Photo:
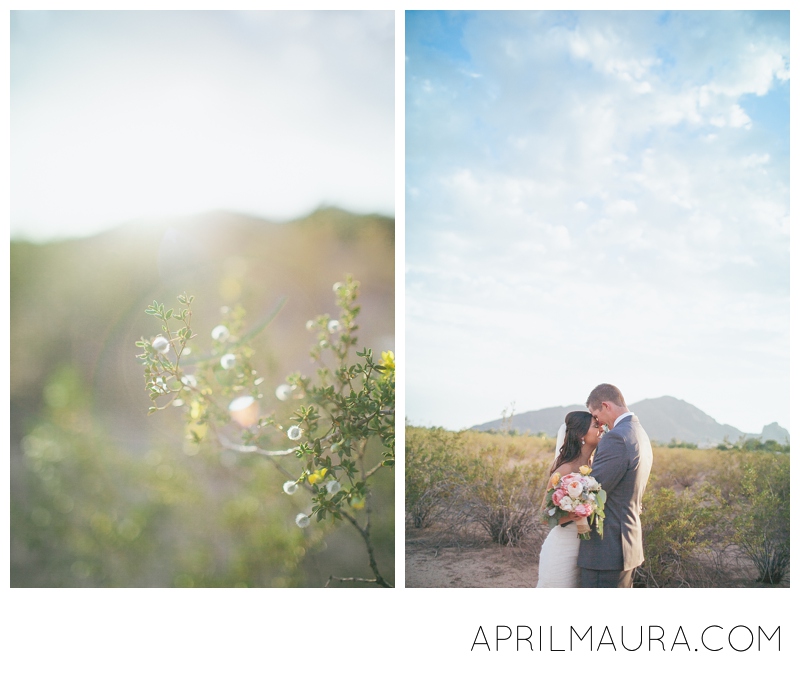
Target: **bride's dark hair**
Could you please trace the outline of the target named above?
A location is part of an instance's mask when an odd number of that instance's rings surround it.
[[[559,451],[558,456],[552,466],[550,472],[554,472],[558,467],[565,463],[572,461],[580,456],[582,445],[581,439],[586,435],[593,421],[593,417],[589,412],[583,411],[574,411],[567,414],[565,418],[566,428],[565,440]]]

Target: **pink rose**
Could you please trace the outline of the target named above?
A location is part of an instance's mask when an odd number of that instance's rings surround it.
[[[554,505],[558,506],[561,500],[567,493],[565,489],[559,488],[553,493],[552,498]]]
[[[562,487],[566,487],[570,482],[581,478],[580,474],[574,473],[570,473],[562,477],[561,482]]]
[[[592,509],[591,504],[586,503],[576,505],[573,509],[573,512],[578,516],[582,518],[589,517],[592,513]]]

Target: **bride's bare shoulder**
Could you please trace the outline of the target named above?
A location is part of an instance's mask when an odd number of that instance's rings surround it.
[[[551,475],[551,477],[556,474],[562,477],[573,472],[574,472],[570,464],[563,464],[555,469]]]
[[[562,464],[558,468],[553,470],[550,474],[550,481],[552,484],[554,477],[555,479],[557,475],[559,480],[569,473],[572,473],[572,470],[569,466],[569,464]]]

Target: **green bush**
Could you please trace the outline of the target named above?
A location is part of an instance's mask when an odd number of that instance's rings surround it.
[[[783,580],[789,568],[789,455],[761,451],[754,452],[735,448],[724,451],[656,448],[654,468],[645,496],[642,523],[644,536],[645,562],[637,574],[637,586],[728,586],[734,576],[739,553],[756,567],[758,583],[776,584]]]
[[[543,460],[542,450],[552,445],[552,441],[538,437],[466,431],[456,433],[438,429],[406,428],[406,514],[410,525],[421,529],[436,523],[453,533],[462,532],[468,525],[478,525],[492,541],[504,545],[518,545],[539,526],[541,500],[544,492],[551,455],[548,449]]]
[[[437,428],[423,434],[419,429],[409,429],[406,438],[406,456],[405,509],[409,524],[418,529],[428,527],[434,522],[445,519],[458,493],[459,480],[463,473],[464,459],[458,452],[463,443],[458,435]]]
[[[45,389],[46,408],[23,442],[23,467],[18,485],[14,488],[11,578],[12,586],[58,587],[287,586],[304,584],[302,564],[306,552],[315,549],[322,535],[303,533],[285,516],[292,506],[291,498],[269,491],[281,480],[274,468],[251,463],[233,467],[217,454],[187,456],[179,447],[152,448],[138,456],[128,454],[93,421],[90,397],[80,374],[71,366],[57,371]]]
[[[462,489],[461,503],[465,514],[471,522],[479,524],[493,541],[502,545],[518,545],[539,525],[541,498],[546,482],[543,464],[528,464],[510,468],[505,467],[502,462],[495,460],[482,461],[473,458],[470,470]]]
[[[306,323],[307,330],[317,332],[310,354],[318,369],[314,378],[294,373],[274,391],[279,401],[299,401],[274,413],[262,414],[263,379],[254,368],[253,338],[271,322],[272,316],[250,329],[245,329],[243,308],[227,309],[225,319],[211,331],[212,347],[203,354],[188,345],[197,336],[192,330],[192,296],[179,295],[177,311],[155,301],[145,312],[161,321],[161,335],[136,342],[151,403],[149,414],[178,407],[184,411],[188,438],[198,445],[205,442],[230,454],[266,459],[285,475],[284,492],[290,495],[299,490],[310,495],[311,509],[297,514],[295,521],[299,529],[308,527],[312,519],[348,522],[362,539],[373,578],[329,576],[330,581],[373,583],[387,587],[392,585],[381,573],[374,555],[371,516],[376,473],[394,468],[395,365],[393,352],[385,351],[377,361],[370,349],[357,350],[355,360],[349,353],[357,344],[359,283],[348,276],[345,282],[332,286],[340,316],[320,315]],[[376,462],[369,450],[377,450],[381,458]],[[186,355],[192,358],[187,372]]]
[[[737,492],[730,497],[728,507],[733,516],[734,540],[757,568],[759,583],[778,584],[788,572],[790,556],[790,478],[788,457],[774,454],[752,454],[742,458],[739,465],[740,480]]]
[[[648,488],[643,499],[642,529],[645,561],[636,571],[636,585],[648,587],[669,587],[694,585],[698,574],[697,559],[709,543],[705,533],[717,518],[712,501],[712,494],[707,486],[702,486],[697,490],[678,493],[671,488],[661,487]]]

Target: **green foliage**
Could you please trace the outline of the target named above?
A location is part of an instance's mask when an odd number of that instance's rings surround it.
[[[14,586],[104,587],[133,586],[287,586],[303,584],[302,561],[320,539],[310,539],[281,515],[292,506],[288,496],[271,497],[266,491],[275,484],[274,469],[250,465],[231,469],[218,456],[213,463],[169,449],[151,449],[137,458],[121,451],[115,441],[93,422],[88,393],[79,373],[70,366],[56,372],[45,390],[47,410],[23,441],[23,482],[14,487],[11,579]]]
[[[758,581],[771,584],[779,583],[788,572],[790,556],[790,478],[788,457],[775,455],[750,455],[742,457],[739,463],[740,480],[736,492],[731,495],[728,502],[733,517],[734,539],[758,569]]]
[[[667,447],[672,449],[676,448],[689,449],[698,449],[698,446],[694,443],[684,442],[673,437],[668,444]]]
[[[445,517],[458,494],[459,479],[465,474],[466,462],[457,450],[462,443],[462,437],[442,429],[434,429],[424,432],[420,429],[407,428],[406,435],[405,463],[406,467],[405,488],[405,510],[414,528],[424,528]]]
[[[476,459],[467,478],[464,499],[467,515],[484,529],[493,542],[503,545],[518,545],[533,529],[540,522],[536,511],[537,499],[540,494],[540,483],[533,483],[531,476],[541,480],[541,467],[537,466],[532,469],[528,467],[505,468],[501,461],[489,459],[479,463]]]
[[[517,545],[537,527],[539,519],[538,510],[548,470],[547,462],[538,457],[544,441],[528,436],[497,436],[490,432],[450,432],[440,429],[406,428],[406,514],[410,524],[417,528],[424,528],[437,524],[454,533],[463,531],[468,525],[476,525],[494,542],[505,545]]]
[[[221,305],[247,307],[246,334],[258,329],[287,300],[268,328],[250,341],[264,389],[263,410],[274,409],[288,426],[292,400],[282,404],[273,393],[285,375],[309,364],[304,322],[322,311],[338,316],[330,285],[342,271],[351,271],[362,284],[359,345],[377,348],[394,330],[394,220],[325,209],[283,224],[222,212],[147,224],[129,224],[92,237],[33,244],[13,240],[10,245],[10,552],[12,586],[322,586],[332,571],[372,578],[360,535],[346,521],[333,528],[329,518],[302,531],[294,524],[297,512],[311,513],[311,495],[301,490],[291,496],[279,491],[287,476],[262,456],[221,448],[208,427],[201,445],[182,440],[187,432],[179,408],[144,418],[148,405],[164,405],[170,396],[152,402],[141,387],[142,367],[132,356],[131,347],[141,334],[159,333],[161,320],[141,313],[154,298],[165,302],[185,289],[194,294],[192,329],[200,335],[189,344],[206,348]],[[382,471],[371,478],[371,537],[383,576],[392,579],[394,558],[394,474]],[[137,538],[120,549],[90,537],[91,524],[76,507],[85,505],[121,520],[139,511],[149,516]],[[40,471],[60,477],[62,490],[76,504],[69,513],[60,513],[25,451],[32,442],[31,435],[61,450],[65,459]],[[382,461],[383,447],[377,438],[366,447],[366,469]],[[69,569],[76,560],[100,563],[88,577],[77,577]],[[36,507],[47,510],[52,522],[44,528],[30,518]],[[245,495],[259,499],[256,511],[233,510]],[[190,374],[201,350],[181,357],[181,367]],[[102,494],[93,485],[97,474],[108,481]],[[63,417],[67,411],[82,424],[73,430]],[[67,395],[72,401],[68,409],[54,410],[55,401],[64,402]],[[167,320],[173,331],[183,326],[173,316]],[[353,511],[363,525],[367,508]]]
[[[637,574],[637,586],[729,586],[741,553],[756,568],[755,582],[777,584],[785,577],[789,566],[789,455],[735,449],[722,451],[667,448],[656,448],[653,472],[644,499],[643,523],[645,562]]]
[[[750,438],[743,436],[734,443],[731,443],[726,436],[723,443],[718,444],[716,449],[722,450],[747,451],[763,451],[775,453],[789,453],[790,449],[789,443],[782,444],[774,440],[769,440],[763,441],[759,438]]]
[[[789,566],[789,455],[779,452],[736,450],[698,450],[695,446],[654,446],[654,466],[643,501],[642,520],[645,562],[638,570],[635,585],[649,587],[717,586],[775,584],[785,580]],[[406,427],[406,514],[410,525],[420,528],[435,526],[452,535],[471,525],[479,525],[487,537],[498,543],[517,544],[523,542],[531,549],[543,535],[527,517],[539,516],[555,440],[545,437],[500,435],[496,432],[451,431]]]
[[[394,416],[395,370],[393,353],[385,351],[377,361],[369,348],[355,353],[360,360],[351,361],[349,353],[357,343],[358,283],[350,278],[333,286],[340,318],[321,315],[307,323],[306,328],[318,334],[310,353],[318,368],[314,379],[295,372],[275,392],[282,401],[299,400],[293,411],[260,415],[261,385],[264,381],[254,368],[251,340],[267,323],[245,333],[243,308],[234,308],[212,332],[211,349],[195,358],[195,350],[188,344],[197,337],[191,330],[193,298],[184,294],[177,298],[182,307],[177,312],[155,301],[145,312],[161,320],[161,334],[149,340],[142,338],[136,345],[144,351],[137,356],[142,361],[146,388],[153,403],[150,414],[174,405],[184,410],[188,438],[197,445],[208,438],[212,444],[240,454],[259,454],[270,460],[287,476],[283,491],[292,495],[299,487],[311,495],[312,508],[296,516],[297,527],[306,528],[311,519],[349,522],[365,542],[374,584],[391,586],[379,571],[371,538],[370,505],[371,479],[377,472],[394,467]],[[368,448],[372,440],[379,444],[381,459],[369,468]],[[296,458],[296,472],[286,470],[276,462],[277,457]],[[350,581],[354,578],[333,577],[329,580]],[[190,371],[183,357],[192,356]],[[366,516],[359,520],[357,513],[363,511]]]
[[[705,533],[718,516],[709,503],[708,487],[702,486],[696,490],[679,493],[670,488],[648,489],[643,500],[644,510],[641,518],[645,561],[636,571],[637,585],[660,587],[689,586],[693,583],[692,563],[700,550],[708,546]]]

